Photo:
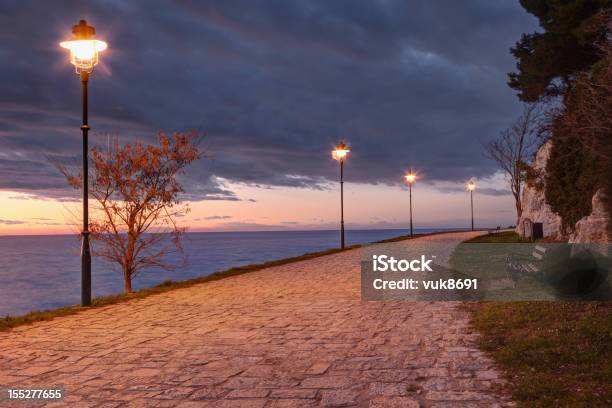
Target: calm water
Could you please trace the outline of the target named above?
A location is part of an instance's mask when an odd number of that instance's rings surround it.
[[[32,310],[53,308],[78,303],[80,299],[80,240],[74,236],[0,236],[0,316],[24,314]],[[154,270],[144,271],[134,279],[134,290],[155,285],[169,279],[180,280],[202,276],[233,267],[295,256],[310,252],[332,248],[338,246],[338,231],[283,231],[279,232],[231,232],[187,233],[184,245],[188,258],[188,265],[180,270],[170,272]],[[93,296],[115,294],[122,292],[122,275],[116,267],[99,258],[93,258]],[[346,232],[347,244],[367,243],[404,234],[406,230],[352,230]],[[437,231],[433,229],[422,229],[415,232],[423,233]]]

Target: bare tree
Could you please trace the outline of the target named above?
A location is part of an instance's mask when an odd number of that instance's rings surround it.
[[[526,164],[529,159],[534,153],[538,143],[541,128],[540,123],[542,116],[542,112],[540,104],[536,103],[526,103],[523,107],[523,111],[519,118],[508,128],[501,132],[498,138],[490,141],[485,146],[487,156],[494,160],[508,177],[511,191],[515,200],[515,204],[517,216],[517,220],[520,219],[522,213],[521,196],[525,175]]]
[[[125,294],[132,292],[132,280],[142,269],[154,267],[170,271],[178,265],[168,261],[167,256],[172,253],[182,254],[181,238],[186,229],[177,225],[176,218],[185,215],[189,210],[187,205],[181,204],[180,198],[183,188],[177,177],[183,173],[185,167],[202,156],[198,148],[195,133],[174,133],[171,138],[160,132],[157,145],[145,145],[139,142],[121,146],[116,140],[105,152],[94,148],[90,151],[91,168],[89,193],[95,200],[94,219],[89,223],[94,254],[119,264],[123,273]],[[73,187],[81,188],[82,173],[72,171],[60,164],[59,168]]]

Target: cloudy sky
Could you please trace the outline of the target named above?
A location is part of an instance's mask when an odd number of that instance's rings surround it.
[[[481,143],[495,136],[518,114],[520,107],[513,91],[506,86],[506,74],[515,68],[509,49],[523,32],[537,30],[536,21],[514,1],[407,1],[403,0],[237,1],[142,1],[102,0],[98,1],[0,1],[0,233],[63,233],[71,228],[73,214],[78,214],[78,193],[69,189],[49,160],[78,160],[80,152],[80,83],[58,42],[70,37],[70,27],[83,17],[96,27],[97,37],[110,43],[90,81],[90,106],[91,144],[104,145],[112,134],[125,143],[136,139],[151,143],[157,131],[201,131],[209,157],[191,167],[184,181],[192,211],[184,222],[197,230],[213,230],[334,228],[338,217],[337,165],[328,153],[336,141],[346,139],[352,150],[346,169],[346,215],[348,228],[406,227],[407,194],[401,175],[411,166],[421,175],[414,191],[416,227],[467,226],[469,210],[465,181],[474,176],[480,185],[476,196],[477,224],[485,226],[513,223],[512,200],[494,164],[484,157]]]

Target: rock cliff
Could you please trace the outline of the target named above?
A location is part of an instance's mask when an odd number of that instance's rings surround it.
[[[569,242],[574,243],[611,242],[610,235],[608,230],[609,216],[606,211],[603,196],[603,192],[600,188],[593,197],[592,202],[592,211],[590,215],[579,220],[576,225],[575,230],[569,237]]]
[[[536,222],[543,223],[543,229],[544,237],[556,240],[566,240],[568,237],[561,233],[561,217],[553,212],[545,200],[544,190],[543,185],[539,188],[535,186],[525,185],[521,199],[523,211],[516,227],[516,231],[520,236],[531,237],[531,224]],[[546,141],[537,152],[531,167],[538,173],[544,174],[546,165],[552,145],[551,141]]]
[[[561,217],[553,212],[545,200],[543,177],[540,177],[540,186],[525,185],[521,198],[523,212],[515,230],[520,236],[531,237],[531,223],[539,222],[543,224],[543,233],[545,238],[576,243],[603,242],[611,242],[610,232],[608,228],[610,215],[607,213],[603,198],[603,190],[598,190],[592,199],[592,211],[590,215],[582,218],[577,223],[573,232],[569,235],[563,234],[561,226]],[[550,139],[540,147],[536,154],[532,167],[537,173],[543,176],[552,145]]]

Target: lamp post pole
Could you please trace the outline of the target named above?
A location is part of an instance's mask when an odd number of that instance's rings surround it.
[[[470,193],[470,199],[471,219],[471,230],[474,231],[474,219],[473,198],[473,192],[476,188],[476,184],[472,178],[467,184],[467,188]]]
[[[410,235],[412,238],[413,234],[413,224],[412,203],[412,184],[416,181],[417,177],[417,176],[411,169],[404,177],[409,186],[409,201],[410,223]]]
[[[473,203],[473,190],[470,190],[470,194],[471,210],[471,230],[474,231],[474,220]]]
[[[340,142],[332,151],[332,158],[338,161],[340,166],[340,190],[341,194],[340,201],[341,218],[340,223],[340,231],[341,249],[345,249],[345,234],[344,225],[343,202],[343,168],[344,162],[348,155],[350,151],[344,142]]]
[[[73,39],[61,42],[60,46],[70,51],[70,62],[75,66],[76,72],[79,75],[82,87],[82,123],[81,127],[82,135],[82,159],[83,215],[81,261],[81,306],[91,306],[92,293],[91,288],[91,259],[88,202],[88,133],[90,129],[88,122],[88,82],[91,73],[99,61],[99,53],[107,49],[107,44],[103,41],[94,39],[95,28],[87,24],[86,20],[80,20],[77,25],[72,26]]]
[[[343,164],[344,160],[340,160],[340,176],[341,204],[341,224],[341,249],[345,249],[345,232],[344,227],[343,206]]]
[[[409,186],[409,194],[410,212],[410,235],[412,238],[413,234],[413,225],[412,206],[412,183],[410,183]]]
[[[82,87],[82,123],[81,127],[82,133],[82,153],[83,175],[83,220],[82,237],[81,260],[81,306],[91,306],[91,257],[88,222],[89,218],[88,211],[88,133],[89,129],[88,122],[88,88],[89,72],[81,71],[80,76]]]

